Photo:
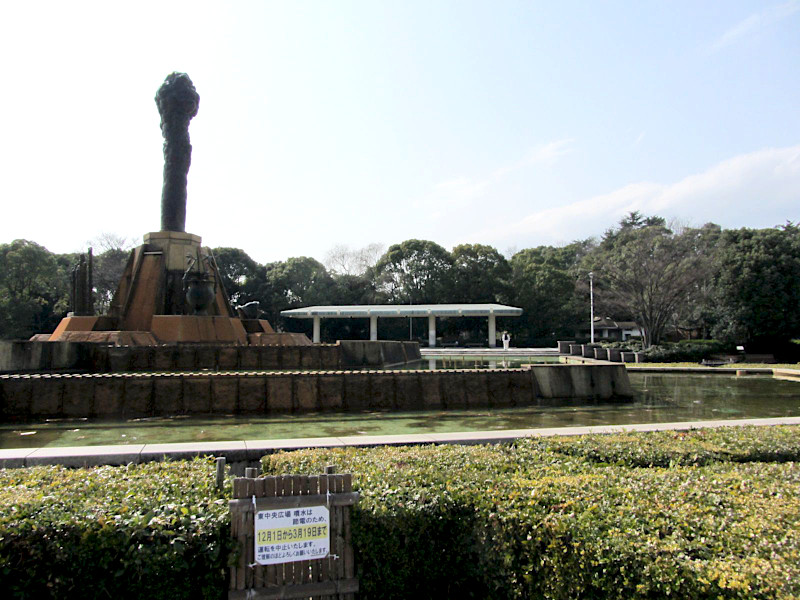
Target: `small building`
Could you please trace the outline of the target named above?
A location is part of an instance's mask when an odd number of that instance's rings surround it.
[[[617,321],[609,317],[594,317],[594,324],[595,340],[612,341],[626,341],[632,338],[641,338],[643,334],[642,330],[636,322],[632,321]],[[590,327],[584,327],[579,330],[576,335],[579,338],[590,338],[591,332]]]

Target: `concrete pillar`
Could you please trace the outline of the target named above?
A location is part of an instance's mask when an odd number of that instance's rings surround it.
[[[490,314],[488,317],[488,329],[489,347],[493,348],[496,347],[496,319],[494,314]]]
[[[575,340],[564,341],[564,340],[557,341],[558,350],[559,354],[570,354],[570,345],[575,343]]]
[[[436,317],[433,315],[428,315],[428,337],[429,347],[433,348],[436,344]]]
[[[313,343],[320,343],[321,338],[320,333],[320,316],[313,316],[313,337],[312,339]]]
[[[377,341],[378,337],[377,332],[377,315],[370,315],[370,341]]]

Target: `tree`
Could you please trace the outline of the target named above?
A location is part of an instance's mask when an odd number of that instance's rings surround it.
[[[108,232],[103,232],[88,242],[87,246],[96,250],[95,254],[101,254],[109,250],[117,250],[130,251],[136,246],[135,239]]]
[[[585,271],[593,271],[598,304],[614,312],[617,317],[631,315],[643,329],[643,343],[646,348],[661,341],[669,322],[673,319],[677,309],[688,297],[708,272],[708,257],[701,252],[691,231],[673,233],[659,217],[641,218],[622,220],[618,229],[607,232],[598,248],[587,256],[584,266]]]
[[[647,216],[643,215],[638,211],[631,211],[624,217],[620,221],[617,227],[606,230],[604,234],[604,242],[613,242],[619,235],[629,231],[649,227],[659,227],[666,228],[666,220],[659,216]]]
[[[333,285],[329,291],[330,295],[328,299],[328,303],[336,305],[348,305],[375,304],[376,291],[373,282],[367,274],[361,275],[332,275]]]
[[[676,306],[673,325],[676,333],[679,337],[688,338],[697,335],[703,338],[710,338],[712,329],[718,318],[718,306],[715,295],[716,286],[714,281],[716,272],[715,259],[722,230],[718,224],[708,223],[700,228],[688,228],[684,231],[684,235],[693,236],[693,244],[697,252],[706,257],[707,268],[703,271],[703,275],[689,291],[685,300]]]
[[[375,265],[382,254],[384,250],[384,244],[372,243],[360,249],[352,249],[346,245],[337,245],[328,251],[324,263],[329,272],[333,275],[361,275],[365,273]]]
[[[292,306],[324,304],[328,303],[334,283],[332,278],[323,265],[317,260],[307,257],[292,257],[282,264],[281,268],[273,272],[279,279],[282,284],[287,303]]]
[[[219,269],[223,285],[233,305],[240,305],[257,298],[258,289],[264,282],[264,269],[246,253],[242,250],[237,248],[221,247],[211,250]]]
[[[525,310],[517,326],[522,330],[518,332],[532,342],[537,339],[553,337],[555,335],[573,335],[578,325],[578,316],[580,309],[575,297],[576,277],[572,271],[578,259],[582,254],[583,242],[576,242],[562,248],[544,246],[526,249],[516,253],[511,260],[511,266],[513,277],[514,303]]]
[[[110,248],[93,258],[93,271],[92,275],[93,285],[94,309],[96,314],[105,314],[109,308],[130,255],[130,251],[120,248]]]
[[[481,303],[509,303],[510,293],[511,268],[504,256],[491,246],[479,244],[463,244],[455,247],[452,252],[453,263],[450,276],[452,284],[450,302]]]
[[[4,338],[28,338],[34,333],[52,331],[60,317],[66,312],[68,300],[67,271],[68,262],[62,261],[61,268],[55,256],[45,248],[31,241],[19,239],[9,244],[0,244],[0,336]]]
[[[93,270],[92,274],[94,307],[95,314],[105,314],[108,310],[132,250],[135,244],[134,239],[108,232],[103,232],[91,240],[87,244],[93,251]]]
[[[304,324],[298,324],[296,320],[284,319],[279,315],[282,310],[304,306],[330,304],[334,281],[323,265],[317,260],[307,257],[292,257],[287,260],[270,263],[265,266],[265,278],[258,290],[256,298],[262,302],[262,308],[267,314],[272,325],[295,331],[300,330],[305,331]]]
[[[800,335],[800,235],[800,229],[796,224],[789,223],[778,228],[725,230],[721,236],[718,255],[715,297],[719,318],[714,328],[714,335],[729,340],[766,348]]]
[[[434,242],[412,239],[390,247],[374,267],[380,291],[384,293],[390,302],[415,304],[426,303],[443,303],[448,301],[447,293],[450,288],[449,282],[450,270],[453,261],[449,252]]]

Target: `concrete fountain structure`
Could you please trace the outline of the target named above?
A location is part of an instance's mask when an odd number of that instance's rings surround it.
[[[417,342],[359,340],[315,345],[303,334],[276,333],[267,321],[231,306],[211,249],[202,246],[201,238],[185,231],[187,175],[192,157],[188,128],[199,107],[199,97],[187,74],[172,73],[156,94],[164,140],[164,180],[161,203],[161,231],[145,234],[143,244],[132,251],[107,315],[96,316],[91,311],[91,258],[75,270],[75,311],[63,319],[52,334],[17,342],[0,342],[0,419],[10,421],[50,418],[137,418],[162,415],[222,414],[243,415],[310,412],[333,410],[407,410],[573,404],[632,398],[632,391],[624,365],[533,365],[520,369],[430,371],[354,370],[410,362],[421,358]]]

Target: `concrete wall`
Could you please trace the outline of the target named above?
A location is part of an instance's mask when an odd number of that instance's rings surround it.
[[[421,359],[419,344],[415,342],[394,341],[340,340],[338,344],[342,353],[342,366],[347,367],[370,366],[388,366],[416,361]]]
[[[73,368],[86,369],[92,362],[91,353],[93,344],[76,344],[70,343],[58,344],[46,342],[12,341],[0,341],[0,372],[11,372],[57,370]]]
[[[419,345],[415,342],[373,341],[343,341],[339,343],[304,346],[250,346],[189,344],[150,346],[112,346],[82,342],[57,342],[3,341],[0,345],[0,372],[53,372],[76,371],[94,373],[142,371],[188,371],[201,369],[220,370],[333,369],[367,366],[381,367],[387,365],[410,362],[420,358]]]
[[[633,397],[624,365],[535,365],[525,369],[428,371],[338,371],[251,373],[232,373],[21,374],[0,376],[0,413],[4,421],[49,418],[72,418],[93,417],[136,418],[161,415],[298,413],[331,410],[402,410],[541,405],[602,401]]]
[[[557,340],[557,347],[559,354],[571,354],[570,345],[575,344],[575,340]]]

